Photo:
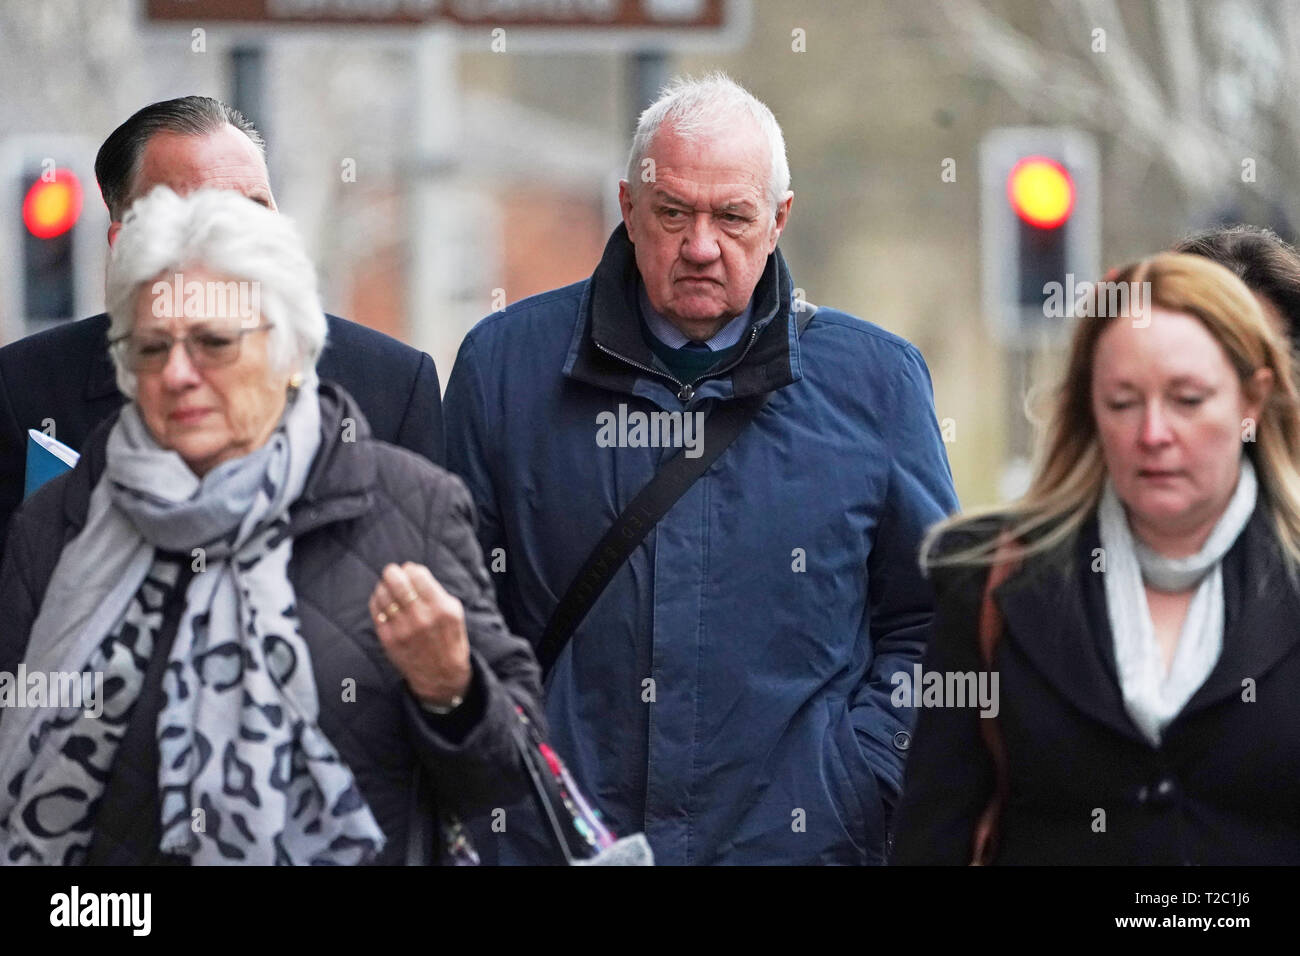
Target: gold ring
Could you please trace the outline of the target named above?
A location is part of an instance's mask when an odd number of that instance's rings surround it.
[[[404,604],[408,606],[414,603],[419,599],[419,594],[414,590],[410,590],[404,600]]]
[[[376,620],[377,618],[378,623],[385,623],[388,619],[387,614],[381,611],[377,615]]]
[[[402,609],[398,602],[394,601],[386,608],[385,608],[383,613],[388,617],[394,616]]]

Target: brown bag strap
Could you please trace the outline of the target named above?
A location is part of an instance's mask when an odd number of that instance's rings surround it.
[[[981,736],[994,764],[995,784],[992,796],[976,823],[973,838],[971,865],[980,866],[991,863],[997,852],[1001,816],[1009,795],[1009,775],[1005,745],[996,717],[979,717]],[[980,656],[984,669],[991,672],[996,649],[1004,628],[1003,619],[992,594],[1020,567],[1014,542],[1004,534],[999,540],[983,593],[978,624],[978,636]]]

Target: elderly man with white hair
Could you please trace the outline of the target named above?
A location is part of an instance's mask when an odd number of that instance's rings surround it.
[[[515,746],[518,706],[538,719],[538,668],[527,644],[509,633],[499,615],[472,528],[472,504],[462,482],[409,451],[371,439],[366,419],[348,392],[314,371],[327,331],[312,266],[289,220],[230,190],[201,189],[183,198],[161,185],[132,205],[112,250],[107,278],[112,356],[126,405],[92,432],[76,468],[41,487],[15,514],[0,580],[0,673],[91,674],[104,693],[94,713],[65,700],[11,699],[0,710],[0,864],[342,864],[426,862],[435,858],[434,808],[469,813],[515,798],[528,783]]]
[[[769,108],[723,75],[673,82],[640,119],[619,196],[623,217],[591,278],[514,304],[478,324],[464,341],[445,394],[449,466],[466,480],[481,512],[480,536],[511,629],[533,641],[544,669],[552,741],[618,831],[645,830],[659,864],[881,863],[910,737],[910,698],[896,706],[897,677],[919,664],[930,627],[933,597],[916,563],[922,533],[957,507],[925,362],[913,345],[867,321],[802,301],[777,243],[789,219],[793,197],[782,132]],[[508,862],[545,859],[524,807],[477,841]]]

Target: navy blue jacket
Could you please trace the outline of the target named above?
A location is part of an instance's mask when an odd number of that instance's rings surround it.
[[[891,675],[920,661],[932,622],[932,595],[916,557],[926,527],[958,508],[925,364],[916,347],[872,324],[827,307],[797,336],[790,275],[779,251],[770,256],[753,298],[755,321],[738,364],[685,390],[655,367],[639,329],[634,248],[620,225],[591,279],[517,303],[477,324],[462,345],[446,394],[449,466],[466,481],[480,509],[480,539],[511,631],[535,641],[594,543],[675,448],[606,446],[598,438],[600,413],[703,411],[741,396],[771,393],[763,409],[710,469],[681,498],[619,571],[560,656],[546,688],[551,741],[619,833],[645,829],[659,864],[878,863],[883,860],[889,811],[899,792],[912,715],[891,706]],[[502,860],[515,860],[513,817],[502,841]]]
[[[107,344],[109,317],[101,314],[26,337],[0,349],[0,554],[10,519],[22,500],[28,428],[42,430],[45,419],[54,420],[54,437],[78,451],[95,426],[119,408],[126,400],[118,390]],[[439,466],[443,463],[443,434],[439,382],[432,358],[377,331],[329,314],[327,344],[317,366],[320,378],[338,382],[356,401],[369,422],[374,439],[406,447]]]

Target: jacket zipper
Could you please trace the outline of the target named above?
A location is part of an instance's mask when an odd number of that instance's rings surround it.
[[[654,376],[669,380],[679,387],[677,398],[685,404],[693,398],[696,384],[711,375],[719,375],[732,369],[744,359],[756,339],[759,330],[755,328],[751,330],[749,340],[740,354],[734,361],[725,367],[699,377],[689,384],[683,383],[670,374],[644,365],[610,349],[593,340],[596,347],[606,354]],[[647,745],[645,789],[648,795],[650,749]],[[642,816],[643,830],[647,807],[643,804]],[[652,728],[648,726],[649,733]]]
[[[734,368],[744,359],[757,337],[758,329],[751,329],[750,337],[741,353],[728,365],[723,368],[707,372],[690,383],[683,383],[670,374],[646,366],[608,348],[593,340],[597,348],[607,354],[655,376],[668,379],[678,386],[677,397],[684,404],[688,403],[695,395],[695,386],[706,378],[718,376]]]

